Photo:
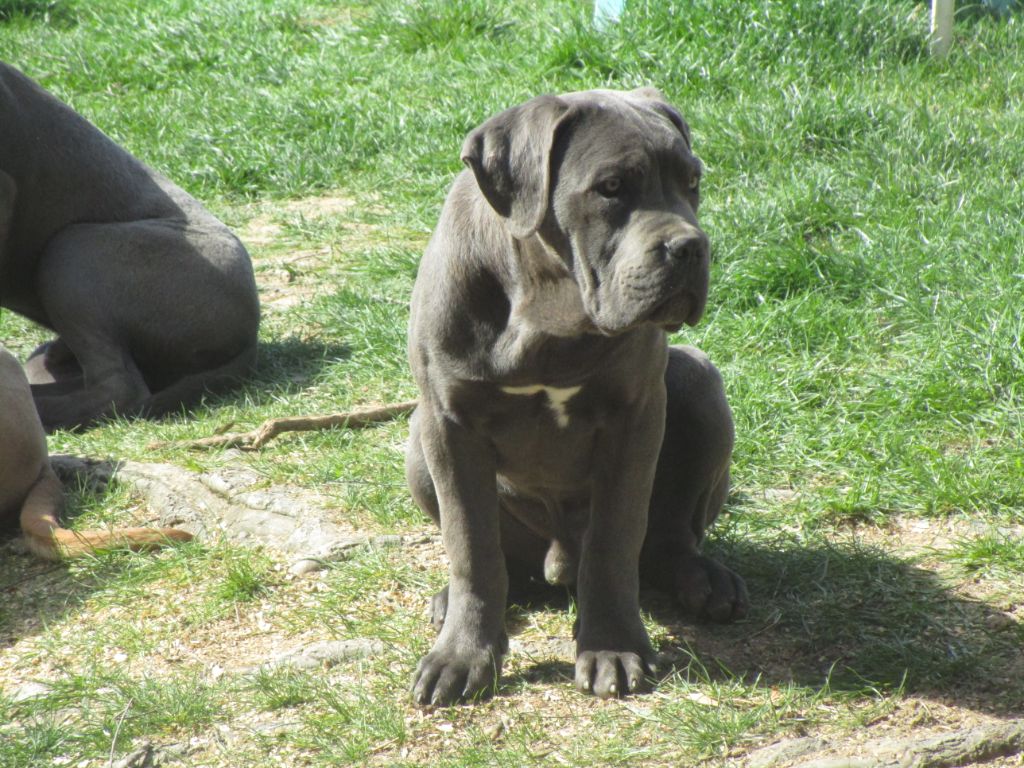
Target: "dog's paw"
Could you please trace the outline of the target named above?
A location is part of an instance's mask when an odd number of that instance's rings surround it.
[[[583,651],[578,654],[575,667],[575,685],[581,692],[594,694],[601,698],[610,698],[650,691],[653,686],[652,676],[654,672],[653,658],[647,660],[639,653],[611,651]]]
[[[464,701],[472,701],[488,698],[494,694],[499,684],[503,651],[500,642],[492,646],[451,647],[456,644],[438,642],[432,651],[420,660],[413,679],[412,696],[417,705],[448,706]]]
[[[749,609],[749,600],[746,585],[741,577],[713,559],[702,556],[696,556],[678,562],[675,566],[674,580],[675,596],[687,614],[719,622],[726,622],[745,617]]]

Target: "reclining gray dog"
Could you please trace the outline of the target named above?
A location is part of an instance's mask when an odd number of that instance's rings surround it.
[[[50,464],[44,432],[32,400],[25,374],[13,356],[0,344],[0,437],[0,527],[1,531],[17,520],[20,525],[28,549],[38,556],[51,560],[80,556],[114,548],[150,549],[175,541],[189,541],[192,537],[188,532],[169,528],[125,528],[109,530],[73,531],[60,527],[59,515],[63,507],[63,488]]]
[[[455,180],[422,263],[413,293],[409,359],[422,396],[412,422],[405,470],[416,503],[439,524],[450,561],[449,586],[434,598],[433,613],[441,634],[414,676],[413,699],[422,704],[445,704],[493,693],[508,644],[503,617],[510,582],[542,576],[553,583],[576,584],[578,599],[576,686],[605,698],[646,689],[656,658],[638,611],[640,577],[672,592],[688,613],[725,621],[746,613],[746,587],[736,574],[698,552],[706,528],[716,517],[727,494],[734,429],[719,374],[700,350],[668,346],[665,333],[699,321],[706,302],[710,245],[696,218],[701,167],[691,152],[690,131],[678,112],[651,88],[629,92],[596,91],[539,97],[493,117],[467,136],[461,155],[468,168]]]
[[[196,402],[203,392],[224,389],[249,371],[255,361],[259,308],[251,262],[242,244],[191,196],[126,152],[88,122],[15,69],[0,63],[0,305],[55,331],[59,337],[36,351],[26,365],[34,401],[46,429],[82,426],[114,413],[158,415]]]

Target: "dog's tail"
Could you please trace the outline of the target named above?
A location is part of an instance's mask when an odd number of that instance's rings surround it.
[[[220,366],[184,376],[168,386],[152,394],[139,408],[139,414],[148,417],[158,417],[194,406],[207,394],[220,394],[238,386],[255,368],[257,348],[254,340],[243,351]]]
[[[30,551],[42,558],[49,560],[57,560],[76,557],[108,549],[127,548],[138,551],[156,548],[174,542],[191,541],[192,535],[186,531],[170,528],[122,528],[109,531],[72,531],[61,527],[58,516],[63,504],[63,489],[62,484],[47,463],[36,483],[30,490],[21,510],[20,525]]]

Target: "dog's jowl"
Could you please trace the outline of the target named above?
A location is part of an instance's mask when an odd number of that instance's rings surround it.
[[[703,353],[691,347],[668,347],[666,333],[697,322],[703,313],[708,288],[709,243],[697,220],[701,173],[685,120],[654,89],[631,92],[594,91],[536,98],[489,119],[466,138],[461,155],[468,168],[455,180],[423,259],[413,294],[408,356],[422,397],[413,417],[405,471],[415,500],[440,526],[450,562],[449,586],[433,600],[436,645],[419,663],[412,689],[416,702],[443,705],[489,694],[495,689],[507,643],[503,617],[510,583],[540,578],[575,587],[578,601],[576,686],[605,698],[647,688],[656,657],[639,614],[640,578],[672,592],[686,612],[720,621],[743,615],[748,604],[743,580],[699,551],[706,527],[715,519],[727,494],[734,429],[719,374]]]
[[[59,338],[37,349],[26,365],[34,402],[46,429],[82,426],[116,413],[158,415],[195,403],[205,391],[223,390],[248,372],[255,361],[259,308],[253,271],[247,252],[231,232],[182,189],[126,152],[88,122],[15,69],[0,62],[0,304],[56,332]]]

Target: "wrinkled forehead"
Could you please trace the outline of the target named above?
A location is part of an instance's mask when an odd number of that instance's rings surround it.
[[[669,116],[670,107],[650,100],[612,92],[592,91],[562,96],[572,104],[577,116],[563,140],[564,162],[575,167],[591,168],[609,163],[675,165],[693,161],[688,140]]]

